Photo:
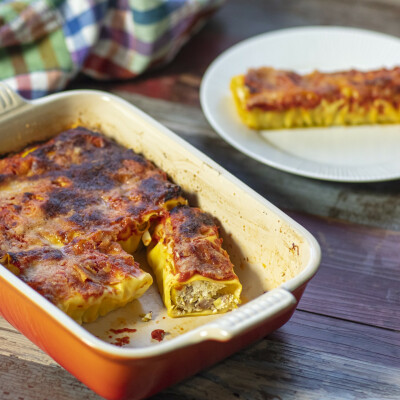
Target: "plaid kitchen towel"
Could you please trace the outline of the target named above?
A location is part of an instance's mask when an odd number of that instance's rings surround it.
[[[20,0],[16,1],[0,0],[0,78],[25,98],[37,98],[54,91],[61,90],[80,71],[96,79],[124,79],[133,77],[152,67],[169,61],[189,38],[225,0]]]

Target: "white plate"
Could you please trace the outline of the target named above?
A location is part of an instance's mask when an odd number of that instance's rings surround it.
[[[229,88],[230,81],[233,76],[245,73],[249,67],[271,66],[276,68],[293,70],[303,74],[317,69],[323,72],[329,72],[354,68],[364,70],[400,66],[400,39],[383,34],[353,28],[333,27],[307,27],[281,30],[260,35],[237,44],[219,56],[209,67],[202,81],[200,97],[203,110],[210,123],[223,138],[239,150],[251,157],[276,168],[292,173],[314,178],[337,181],[360,182],[388,180],[400,177],[400,125],[370,125],[355,127],[337,127],[258,131],[252,130],[243,125],[236,112]]]

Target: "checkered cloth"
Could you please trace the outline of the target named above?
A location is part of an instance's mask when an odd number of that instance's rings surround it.
[[[0,79],[28,99],[40,97],[50,92],[61,90],[80,71],[96,79],[124,79],[133,77],[150,68],[169,61],[188,39],[225,0],[20,0],[16,1],[0,0]]]

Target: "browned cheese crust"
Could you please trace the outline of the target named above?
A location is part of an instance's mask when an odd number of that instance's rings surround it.
[[[98,134],[82,128],[77,128],[62,133],[46,143],[31,147],[20,153],[0,160],[0,262],[11,262],[20,278],[55,304],[60,300],[65,299],[74,291],[80,293],[84,298],[103,295],[105,284],[110,285],[120,282],[127,276],[135,276],[143,273],[132,256],[125,252],[118,243],[134,233],[139,234],[145,230],[152,219],[160,216],[164,212],[165,201],[181,198],[181,189],[167,180],[167,175],[143,157]]]
[[[396,108],[400,108],[400,67],[396,67],[390,70],[386,69],[365,72],[354,70],[332,73],[323,73],[316,71],[306,75],[300,75],[292,71],[278,70],[266,67],[255,69],[250,69],[245,76],[244,82],[250,93],[246,103],[248,110],[258,108],[268,111],[284,111],[294,108],[302,108],[311,109],[317,107],[323,100],[333,102],[345,97],[354,103],[363,106],[372,105],[375,100],[385,100]]]

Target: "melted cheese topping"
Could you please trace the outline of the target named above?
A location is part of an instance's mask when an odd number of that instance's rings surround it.
[[[354,70],[342,72],[324,74],[317,71],[307,75],[302,76],[290,71],[284,71],[268,68],[250,69],[247,74],[234,77],[231,82],[231,89],[237,110],[243,122],[251,128],[260,129],[273,129],[299,127],[370,124],[381,123],[400,123],[400,66],[391,70],[381,69],[382,70],[363,72]]]
[[[233,270],[233,266],[226,251],[221,247],[222,240],[218,235],[218,229],[211,217],[199,209],[183,206],[177,207],[167,214],[155,228],[153,234],[153,240],[148,248],[147,259],[155,274],[160,291],[169,316],[173,317],[193,315],[204,315],[225,312],[236,308],[240,301],[241,285]]]
[[[139,245],[141,236],[148,228],[152,221],[174,206],[188,203],[182,196],[180,188],[167,180],[166,174],[141,156],[96,133],[91,132],[83,128],[77,128],[65,132],[45,143],[26,149],[21,153],[0,160],[0,261],[21,279],[79,322],[88,322],[142,295],[153,282],[149,274],[141,270],[131,255]]]

